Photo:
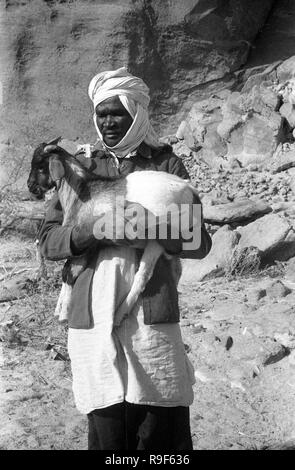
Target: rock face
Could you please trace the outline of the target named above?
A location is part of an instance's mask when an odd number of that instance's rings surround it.
[[[61,135],[72,140],[78,136],[84,141],[96,139],[91,117],[92,110],[87,94],[87,86],[93,75],[101,70],[125,65],[134,73],[144,78],[151,88],[152,100],[151,111],[162,129],[171,127],[176,130],[182,116],[175,119],[175,113],[189,109],[196,98],[209,95],[218,80],[228,81],[228,74],[242,66],[246,60],[250,44],[263,24],[273,4],[274,0],[262,0],[253,4],[253,0],[185,0],[181,2],[177,0],[124,0],[102,1],[80,0],[76,1],[6,0],[2,5],[2,21],[0,42],[1,80],[3,91],[3,113],[5,128],[2,141],[10,141],[23,148]]]
[[[278,249],[285,241],[289,233],[293,231],[288,220],[276,214],[268,214],[243,227],[238,228],[237,230],[241,236],[239,242],[239,246],[242,248],[253,246],[257,248],[265,255],[266,255],[273,251]]]
[[[260,217],[265,214],[269,213],[272,209],[269,205],[262,201],[255,201],[248,199],[243,200],[237,200],[236,202],[224,204],[212,205],[204,205],[203,213],[205,221],[210,223],[219,224],[229,224],[254,219]]]
[[[270,159],[283,137],[282,128],[283,121],[282,117],[278,112],[279,102],[279,98],[270,88],[263,85],[255,85],[249,93],[240,93],[236,92],[231,94],[223,106],[223,119],[217,129],[218,134],[228,143],[227,159],[235,158],[239,160],[243,166],[255,162],[255,163]]]
[[[186,145],[191,148],[196,150],[201,147],[200,155],[204,161],[211,165],[214,160],[225,155],[227,152],[227,145],[218,132],[218,127],[223,120],[222,109],[224,101],[230,94],[230,90],[224,90],[210,97],[206,100],[201,101],[194,104],[189,113],[186,120],[186,126],[182,125],[184,129],[183,134],[183,138]]]
[[[295,55],[282,62],[276,62],[263,69],[255,68],[243,72],[243,86],[238,87],[240,91],[226,89],[216,93],[207,99],[194,103],[186,118],[181,124],[176,134],[198,157],[212,167],[218,168],[222,167],[233,168],[237,166],[244,167],[254,164],[266,166],[272,161],[282,157],[283,146],[288,146],[295,136]],[[277,171],[281,171],[291,167],[289,162],[291,154],[285,157],[286,167],[283,161],[278,163]],[[283,163],[282,169],[278,169]]]
[[[260,32],[255,42],[255,48],[252,48],[247,62],[250,67],[257,66],[264,64],[268,64],[278,60],[284,60],[295,54],[294,32],[295,24],[295,3],[291,0],[278,0],[274,5],[265,25]]]

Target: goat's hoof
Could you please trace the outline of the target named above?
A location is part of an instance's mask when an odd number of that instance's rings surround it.
[[[68,320],[69,316],[69,312],[67,311],[62,311],[59,315],[59,322],[66,322]]]
[[[54,316],[59,317],[60,317],[61,313],[61,309],[60,308],[56,308],[54,312]]]

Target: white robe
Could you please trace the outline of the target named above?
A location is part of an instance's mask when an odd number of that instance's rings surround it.
[[[185,352],[179,324],[167,324],[145,325],[143,321],[143,311],[141,298],[131,313],[121,324],[119,328],[113,328],[113,322],[115,307],[126,296],[132,283],[136,267],[136,253],[134,249],[126,247],[109,247],[100,250],[92,286],[92,305],[94,321],[94,328],[88,330],[78,329],[69,329],[68,338],[68,348],[71,361],[73,380],[73,389],[76,406],[81,413],[87,414],[96,409],[104,408],[125,401],[131,403],[166,407],[189,406],[193,401],[194,370]]]

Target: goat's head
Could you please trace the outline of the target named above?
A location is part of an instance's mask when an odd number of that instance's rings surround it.
[[[96,178],[84,168],[75,158],[64,149],[55,145],[47,145],[44,150],[44,152],[49,158],[48,170],[49,174],[49,183],[55,186],[59,191],[63,180],[67,181],[68,185],[72,187],[77,192],[86,187],[88,181],[91,181]]]
[[[56,187],[58,191],[64,178],[65,178],[70,186],[77,192],[79,192],[86,186],[87,182],[95,179],[74,157],[63,148],[56,145],[57,140],[46,144],[42,143],[37,148],[34,153],[31,165],[31,170],[27,184],[30,191],[33,195],[39,199],[42,199],[45,193],[51,188]]]
[[[48,143],[41,143],[34,151],[31,163],[31,168],[28,180],[27,181],[27,185],[30,192],[33,195],[38,199],[43,199],[46,192],[54,186],[49,170],[49,154],[44,150],[50,145],[56,145],[60,139],[60,137]]]

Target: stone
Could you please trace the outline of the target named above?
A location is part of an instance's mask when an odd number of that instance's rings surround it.
[[[192,150],[195,146],[195,142],[193,134],[191,129],[190,126],[187,121],[182,121],[176,133],[176,137],[180,140],[184,140],[185,145]]]
[[[231,203],[215,205],[203,205],[203,212],[204,220],[209,223],[226,224],[243,221],[260,217],[265,214],[269,213],[273,209],[271,209],[270,205],[261,200],[256,201],[247,199],[241,199]]]
[[[280,114],[286,119],[289,125],[292,129],[295,127],[295,109],[293,104],[289,103],[283,103],[279,110]]]
[[[276,78],[276,68],[281,64],[281,60],[279,60],[274,62],[267,66],[263,65],[255,67],[250,67],[246,69],[243,78],[245,82],[241,90],[243,93],[248,92],[255,86],[259,86],[263,83],[267,83],[271,86]]]
[[[212,237],[212,248],[208,255],[203,260],[192,260],[188,259],[182,261],[182,271],[181,282],[191,282],[189,281],[198,282],[213,277],[223,275],[230,261],[234,247],[237,245],[239,238],[239,234],[231,230],[229,226],[225,225],[218,230]]]
[[[295,256],[295,232],[293,227],[293,225],[284,240],[274,249],[272,249],[270,254],[265,256],[264,259],[265,262],[270,262],[274,260],[279,261],[286,261]]]
[[[232,155],[239,159],[242,165],[246,166],[250,163],[258,163],[269,160],[274,152],[280,140],[280,133],[283,121],[281,116],[273,112],[271,117],[269,120],[262,116],[256,114],[246,121],[244,125],[236,128],[232,131],[228,145],[228,159]]]
[[[185,133],[186,131],[187,125],[186,121],[181,121],[181,122],[175,135],[180,140],[184,140]]]
[[[276,363],[283,359],[290,354],[290,352],[289,348],[277,343],[277,351],[272,352],[274,353],[268,354],[265,358],[263,362],[263,366],[265,367],[272,364]]]
[[[224,140],[228,141],[232,130],[244,120],[245,120],[247,111],[244,105],[243,96],[238,92],[233,92],[228,96],[226,101],[222,105],[222,118],[220,123],[217,127],[217,132],[220,136]]]
[[[280,96],[284,103],[288,104],[295,105],[295,79],[291,78],[284,83],[278,84],[275,88],[279,96]]]
[[[285,273],[286,279],[287,279],[292,282],[295,282],[295,258],[292,257],[288,262]]]
[[[212,154],[209,161],[226,154],[227,150],[226,144],[222,139],[217,132],[217,126],[222,120],[221,108],[223,104],[224,98],[230,93],[228,90],[225,96],[224,92],[221,96],[215,95],[207,100],[195,103],[188,114],[187,120],[189,128],[190,128],[196,145],[201,146],[204,151],[205,161],[208,162],[208,152]]]
[[[257,376],[257,367],[259,368],[263,366],[265,367],[282,359],[286,356],[285,347],[277,342],[272,338],[258,338],[253,334],[247,334],[243,335],[237,335],[231,351],[232,357],[241,363],[248,364],[251,371],[255,371]]]
[[[293,350],[290,354],[288,358],[288,361],[291,367],[295,368],[295,350]],[[293,444],[294,446],[294,443]]]
[[[246,103],[247,109],[253,110],[257,113],[261,115],[268,116],[273,111],[278,111],[281,103],[281,100],[276,91],[274,91],[267,81],[263,82],[259,85],[255,85],[251,88],[246,96]]]
[[[237,230],[241,237],[239,241],[239,247],[243,248],[253,246],[259,249],[264,256],[273,250],[278,248],[285,240],[292,227],[286,218],[276,214],[268,214],[243,227],[238,227]]]
[[[274,333],[274,339],[281,344],[287,348],[294,349],[295,345],[295,335],[293,330],[293,335],[289,330],[288,332],[278,333]]]
[[[185,143],[181,141],[174,145],[173,146],[173,151],[177,156],[189,158],[192,154],[192,151]]]
[[[280,151],[276,153],[276,154],[268,166],[269,169],[273,174],[282,172],[292,168],[295,167],[295,148],[293,148],[287,151]]]
[[[269,298],[273,299],[278,298],[282,298],[286,296],[292,292],[291,289],[286,286],[282,281],[278,280],[277,280],[272,283],[266,288],[266,293]]]
[[[248,170],[251,171],[255,172],[258,171],[258,165],[253,163],[248,165]]]
[[[245,93],[233,92],[224,103],[222,107],[223,120],[217,127],[217,131],[221,138],[227,141],[227,146],[228,150],[226,156],[227,160],[236,159],[244,166],[255,163],[260,163],[270,158],[273,154],[277,146],[282,139],[282,131],[283,117],[277,112],[279,105],[279,99],[276,93],[262,83],[260,86],[255,85],[249,92]]]
[[[251,290],[247,294],[247,298],[248,302],[256,304],[254,303],[256,303],[266,296],[266,289],[259,288]]]
[[[292,201],[285,202],[281,200],[278,200],[276,196],[275,199],[274,197],[271,204],[272,210],[275,214],[276,213],[284,211],[288,211],[290,209],[294,208],[294,202]]]

